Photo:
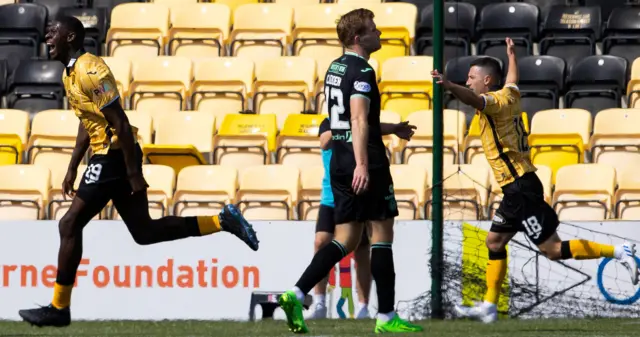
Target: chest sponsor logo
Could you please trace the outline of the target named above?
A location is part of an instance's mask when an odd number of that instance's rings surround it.
[[[346,72],[347,66],[343,64],[334,62],[330,65],[329,72],[342,76],[344,76]]]
[[[338,87],[340,86],[342,80],[343,79],[339,77],[334,75],[328,74],[325,82],[326,84]]]
[[[371,85],[365,82],[356,81],[355,83],[354,81],[354,87],[356,91],[366,93],[370,92],[372,88],[371,89]]]
[[[332,137],[332,141],[342,141],[350,143],[352,142],[352,132],[347,130],[345,134],[341,134],[333,135]]]

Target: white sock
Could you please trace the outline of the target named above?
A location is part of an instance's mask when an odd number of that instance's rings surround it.
[[[392,312],[386,313],[378,313],[377,318],[379,320],[383,322],[387,322],[391,320],[395,317],[395,313],[393,310]]]
[[[296,297],[299,301],[304,303],[305,295],[298,287],[294,287],[292,290],[296,295]]]
[[[485,307],[489,307],[496,306],[496,304],[486,301],[483,301],[483,302],[482,306]]]
[[[626,255],[626,253],[622,244],[618,245],[617,244],[614,248],[614,257],[619,260],[623,259]]]
[[[368,310],[368,304],[363,302],[359,302],[359,306],[358,309],[359,311]]]
[[[326,295],[324,294],[315,294],[314,297],[314,303],[317,305],[325,306],[326,300]]]

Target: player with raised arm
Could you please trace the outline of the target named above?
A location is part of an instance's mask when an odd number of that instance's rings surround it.
[[[484,302],[473,307],[456,306],[456,311],[460,316],[479,319],[486,323],[494,322],[497,318],[497,306],[501,286],[507,270],[507,258],[506,245],[518,231],[522,231],[540,250],[550,260],[616,258],[628,269],[633,284],[638,284],[638,268],[635,258],[635,244],[625,243],[615,246],[577,239],[566,241],[562,241],[557,233],[559,222],[557,215],[551,206],[546,203],[542,184],[530,159],[527,135],[521,115],[517,61],[512,40],[508,37],[506,41],[509,63],[505,86],[501,89],[496,88],[501,78],[500,64],[492,58],[482,58],[472,63],[468,75],[467,88],[449,82],[435,69],[432,73],[433,78],[462,102],[475,108],[479,119],[483,149],[497,181],[501,186],[504,196],[494,216],[492,225],[486,240],[489,253],[486,274],[487,291],[484,298]]]
[[[332,62],[325,76],[325,95],[329,106],[332,137],[332,155],[330,167],[330,177],[335,207],[334,219],[336,224],[334,240],[317,252],[293,289],[279,297],[279,304],[286,314],[289,329],[296,333],[308,332],[302,313],[302,302],[306,294],[321,280],[326,276],[333,266],[357,247],[361,238],[365,223],[371,223],[371,272],[376,284],[378,300],[378,312],[375,332],[413,332],[422,331],[422,327],[414,325],[399,318],[394,311],[395,291],[395,276],[392,250],[394,218],[398,215],[389,163],[382,138],[382,134],[394,134],[403,139],[411,139],[414,127],[407,123],[393,124],[380,124],[380,97],[375,72],[367,61],[370,55],[381,48],[380,33],[373,20],[374,14],[368,9],[357,9],[347,13],[340,18],[337,27],[338,36],[346,51],[344,55]]]
[[[75,196],[68,211],[59,222],[60,246],[58,256],[58,267],[53,299],[50,305],[39,308],[19,311],[19,315],[27,322],[37,326],[67,326],[71,323],[70,309],[71,295],[83,250],[83,228],[112,200],[118,212],[137,244],[146,245],[226,231],[238,237],[254,250],[258,250],[258,241],[254,231],[235,206],[227,204],[219,215],[211,216],[185,217],[170,216],[152,220],[148,210],[147,185],[142,173],[142,151],[136,140],[137,129],[131,125],[119,102],[120,98],[113,75],[102,59],[84,51],[83,47],[85,31],[81,22],[73,17],[60,17],[49,25],[46,40],[51,58],[60,61],[66,66],[62,79],[70,105],[79,119],[77,140],[62,187],[64,195]],[[79,165],[89,146],[93,153],[77,192],[72,189]]]
[[[334,200],[330,180],[330,165],[332,154],[331,143],[332,133],[330,127],[330,122],[328,118],[323,120],[319,128],[319,133],[324,173],[322,184],[321,201],[316,224],[316,230],[314,246],[316,252],[333,240],[335,230],[334,211]],[[359,319],[369,318],[368,306],[371,284],[370,257],[370,248],[368,235],[366,229],[363,233],[360,244],[354,253],[354,258],[356,265],[356,288],[358,292],[359,306],[358,311],[355,317]],[[328,277],[326,277],[315,286],[314,302],[315,304],[315,310],[311,317],[313,319],[327,318],[326,296]]]

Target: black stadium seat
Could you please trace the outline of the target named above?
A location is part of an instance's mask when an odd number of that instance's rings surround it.
[[[600,7],[603,23],[607,21],[615,8],[624,7],[631,2],[628,0],[583,0],[584,6],[596,6]]]
[[[621,107],[621,98],[626,86],[627,60],[616,56],[605,55],[600,56],[591,56],[578,61],[570,71],[566,86],[567,92],[565,95],[565,107],[570,108],[579,108],[587,110],[591,112],[593,116],[600,111],[605,109]]]
[[[58,61],[22,61],[16,70],[9,88],[9,93],[7,98],[8,108],[19,109],[31,112],[35,112],[50,109],[61,109],[63,106],[64,88],[62,82],[62,74],[64,70],[63,64]]]
[[[43,42],[44,38],[47,20],[47,11],[46,7],[35,4],[11,4],[0,6],[0,59],[8,59],[10,74],[17,67],[20,60],[28,59],[38,57],[39,53],[39,45]]]
[[[107,8],[62,8],[61,12],[69,16],[73,16],[79,19],[83,24],[85,28],[85,39],[84,46],[87,51],[95,55],[100,55],[101,51],[100,46],[105,40],[107,29]]]
[[[474,6],[466,3],[446,2],[444,12],[445,39],[444,56],[445,61],[458,57],[467,56],[471,54],[471,40],[475,36],[476,16],[476,10]],[[421,13],[421,18],[416,33],[416,50],[421,55],[433,55],[433,4],[424,8]]]
[[[459,2],[463,2],[472,4],[473,5],[477,8],[478,12],[480,12],[484,6],[485,6],[501,2],[506,2],[506,0],[458,0]]]
[[[466,56],[450,60],[446,63],[444,73],[447,80],[460,85],[466,86],[469,70],[471,63],[480,58],[485,57],[491,57],[489,56]],[[474,108],[464,104],[458,100],[450,93],[445,93],[445,107],[448,109],[453,109],[465,112],[467,125],[469,125],[475,113],[475,109]],[[504,65],[500,59],[494,58],[499,62],[504,74]]]
[[[7,64],[6,60],[0,59],[0,97],[1,97],[5,94],[7,81],[8,73],[7,68]]]
[[[46,7],[48,11],[48,17],[51,19],[55,18],[58,14],[60,9],[66,7],[75,7],[86,6],[88,0],[36,0],[24,1],[24,0],[20,2],[27,2],[36,3],[42,5]]]
[[[485,6],[480,14],[478,33],[479,37],[477,45],[478,54],[483,55],[490,55],[501,59],[505,65],[508,60],[505,51],[505,37],[511,37],[514,42],[517,57],[533,55],[533,43],[538,39],[539,17],[539,10],[536,6],[525,3],[498,3]]]
[[[559,108],[559,95],[563,92],[566,67],[565,63],[562,59],[552,56],[529,56],[518,60],[519,77],[518,84],[521,94],[521,110],[527,113],[530,120],[536,112],[542,110]]]
[[[538,7],[540,11],[540,16],[542,23],[547,18],[548,14],[552,7],[557,6],[578,6],[578,0],[519,0],[519,2],[528,3],[534,5]]]
[[[610,16],[607,27],[605,31],[602,43],[603,47],[603,54],[619,56],[627,59],[628,64],[632,64],[634,60],[640,56],[640,7],[626,7],[614,9]]]
[[[392,1],[387,0],[386,2],[404,2],[414,4],[418,9],[418,13],[419,13],[426,7],[430,5],[432,5],[434,0],[390,0]]]
[[[558,6],[552,8],[546,20],[539,45],[541,55],[550,55],[559,57],[565,60],[569,71],[576,61],[588,56],[595,55],[596,49],[596,41],[600,39],[601,24],[600,7],[574,7]]]

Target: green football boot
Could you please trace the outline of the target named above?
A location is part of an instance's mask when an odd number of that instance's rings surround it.
[[[289,327],[289,330],[295,333],[306,333],[309,331],[305,323],[302,311],[303,309],[302,303],[298,299],[293,291],[288,291],[279,297],[278,302],[280,306],[284,311],[287,317],[287,323]]]
[[[375,333],[395,333],[416,332],[420,332],[424,330],[421,326],[413,324],[402,319],[396,314],[390,321],[384,322],[378,319],[376,323]]]

